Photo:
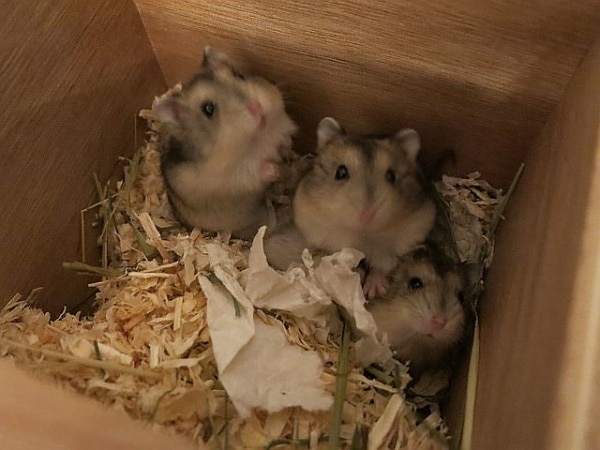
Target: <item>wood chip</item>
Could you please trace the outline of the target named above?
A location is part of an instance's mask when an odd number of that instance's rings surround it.
[[[152,121],[152,110],[142,110],[139,115],[148,119],[151,130],[137,166],[125,168],[126,176],[112,202],[106,202],[99,206],[115,208],[109,212],[115,225],[113,248],[105,253],[116,255],[109,267],[118,269],[113,276],[89,285],[97,289],[98,311],[91,317],[66,314],[55,320],[16,296],[0,311],[0,354],[11,357],[37,372],[44,371],[69,388],[126,411],[134,418],[152,422],[173,433],[184,435],[193,441],[221,446],[227,441],[229,447],[266,446],[275,441],[294,443],[299,439],[312,448],[321,448],[318,442],[329,430],[330,413],[310,413],[297,408],[289,408],[269,416],[258,411],[243,420],[235,411],[219,381],[206,323],[207,303],[199,282],[199,276],[210,276],[210,250],[228,253],[239,270],[247,267],[247,250],[243,243],[225,236],[209,237],[196,230],[188,233],[177,224],[170,209],[160,171],[160,156],[157,150],[157,131],[161,126]],[[420,419],[405,397],[406,375],[400,389],[367,377],[357,367],[350,367],[348,377],[341,435],[343,448],[348,448],[357,426],[371,427],[369,449],[414,448],[445,448],[447,431],[435,413]],[[493,249],[493,235],[483,238],[502,194],[481,180],[479,174],[472,174],[466,179],[445,177],[437,188],[450,207],[451,220],[464,230],[458,233],[458,244],[469,257],[481,257]],[[335,363],[339,355],[338,339],[320,333],[310,321],[287,314],[258,310],[255,315],[267,323],[278,326],[292,345],[317,351],[325,368],[321,378],[330,394],[335,390]],[[136,237],[133,226],[141,226],[147,243],[157,250],[156,258],[148,258]],[[275,194],[282,205],[289,204],[290,190],[279,187]],[[476,220],[482,232],[474,236],[467,232]],[[217,266],[219,277],[227,279],[228,267]],[[296,158],[303,168],[311,158]],[[300,176],[303,169],[296,169],[291,178]],[[94,352],[94,340],[99,350],[101,361]]]

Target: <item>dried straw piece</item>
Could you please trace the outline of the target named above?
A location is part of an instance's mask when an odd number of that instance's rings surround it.
[[[163,378],[160,373],[138,369],[108,362],[100,361],[87,358],[83,358],[50,350],[43,348],[11,341],[7,339],[0,338],[0,343],[8,347],[13,347],[19,349],[28,350],[32,352],[38,352],[46,357],[59,359],[86,366],[107,370],[132,374],[138,376],[152,378]]]

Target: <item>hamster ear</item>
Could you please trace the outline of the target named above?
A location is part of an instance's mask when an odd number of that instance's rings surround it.
[[[204,47],[203,56],[203,62],[202,67],[210,70],[216,72],[223,70],[232,71],[234,66],[233,61],[224,53],[207,45]]]
[[[317,130],[318,145],[318,149],[322,148],[332,141],[333,139],[346,135],[343,129],[336,120],[330,117],[326,117],[320,121]]]
[[[156,98],[153,103],[152,108],[155,118],[162,123],[169,124],[180,124],[182,121],[185,107],[181,103],[177,97],[166,96],[161,98]]]
[[[406,128],[397,132],[394,136],[394,140],[399,146],[406,154],[409,160],[415,162],[420,149],[421,145],[419,134],[414,129]]]

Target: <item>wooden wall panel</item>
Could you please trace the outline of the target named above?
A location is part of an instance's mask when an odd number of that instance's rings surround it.
[[[506,186],[594,37],[600,32],[600,0],[569,1],[469,0],[388,0],[377,2],[365,0],[342,1],[210,0],[135,0],[168,83],[187,80],[199,66],[202,46],[210,44],[227,50],[245,69],[263,74],[282,83],[288,99],[291,113],[301,126],[297,148],[313,149],[315,124],[325,115],[336,116],[349,130],[361,132],[386,132],[410,125],[420,131],[430,158],[445,146],[455,147],[459,153],[458,173],[479,169],[491,182]]]
[[[39,304],[55,312],[79,302],[89,294],[85,286],[90,280],[63,270],[61,263],[79,258],[79,210],[90,204],[94,196],[93,172],[106,179],[114,167],[118,155],[132,153],[134,149],[134,122],[137,109],[150,105],[154,94],[163,90],[165,85],[134,3],[121,0],[44,0],[32,1],[10,0],[0,3],[0,140],[0,210],[2,217],[0,224],[0,304],[4,303],[16,292],[27,295],[32,288],[43,285],[46,289]]]
[[[573,78],[557,111],[527,159],[525,174],[507,212],[508,218],[499,231],[495,257],[481,313],[481,362],[477,400],[474,449],[573,450],[598,448],[597,416],[599,403],[597,378],[600,367],[600,85],[600,42],[597,43]]]

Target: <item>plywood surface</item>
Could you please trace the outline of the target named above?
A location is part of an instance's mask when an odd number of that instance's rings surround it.
[[[33,287],[46,286],[39,304],[55,311],[80,301],[89,294],[85,286],[89,280],[65,271],[60,264],[79,258],[79,210],[92,202],[94,189],[92,174],[96,172],[102,180],[107,178],[119,154],[131,154],[134,149],[134,119],[137,110],[150,104],[154,94],[164,89],[164,82],[133,2],[118,0],[83,1],[58,0],[15,1],[0,2],[0,143],[0,210],[2,217],[0,224],[0,304],[5,303],[16,291],[26,295]]]
[[[506,186],[593,39],[600,31],[600,0],[566,1],[469,0],[379,1],[264,1],[135,0],[168,83],[184,81],[199,67],[202,46],[209,44],[225,49],[247,70],[261,73],[281,83],[289,101],[289,110],[301,127],[296,143],[299,149],[313,149],[315,124],[325,115],[335,116],[351,131],[371,133],[392,131],[404,126],[412,126],[420,131],[430,158],[444,147],[455,147],[459,154],[458,173],[478,169],[492,182]]]
[[[581,228],[573,231],[579,237],[577,265],[573,279],[573,289],[569,301],[570,308],[567,320],[563,357],[559,370],[559,383],[550,421],[553,425],[551,436],[552,449],[591,449],[600,448],[600,430],[597,425],[597,417],[600,406],[598,391],[600,384],[600,83],[600,41],[580,67],[581,75],[576,79],[566,103],[559,113],[562,124],[553,135],[563,152],[565,169],[573,180],[581,178],[589,183],[587,194],[581,193],[587,204]],[[580,192],[566,192],[565,202]],[[572,147],[583,149],[572,154]],[[585,177],[581,177],[582,170],[587,172]]]
[[[121,411],[111,410],[91,400],[62,389],[49,382],[35,379],[16,369],[10,361],[4,359],[0,364],[0,422],[2,426],[0,434],[0,448],[14,450],[110,450],[190,450],[200,448],[179,438],[169,437],[151,429],[140,422],[134,422]]]
[[[496,252],[481,315],[481,359],[476,411],[474,449],[573,450],[597,448],[600,443],[597,424],[598,406],[598,375],[600,368],[600,86],[600,41],[589,54],[567,89],[564,100],[528,158],[524,177],[507,211],[508,218],[500,230]]]

